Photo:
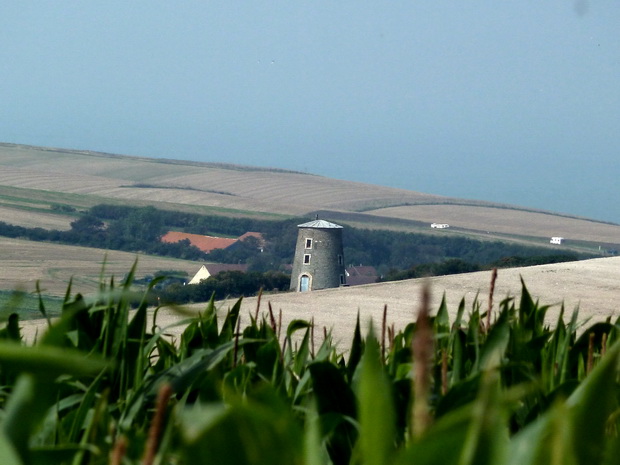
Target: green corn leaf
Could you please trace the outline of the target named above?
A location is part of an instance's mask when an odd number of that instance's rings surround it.
[[[9,439],[5,436],[4,432],[0,432],[0,463],[3,465],[25,465],[18,453]]]
[[[310,329],[308,328],[305,332],[304,336],[301,342],[295,355],[293,367],[294,372],[298,375],[301,375],[304,371],[310,356],[310,344],[309,346]]]
[[[312,378],[317,406],[320,417],[323,435],[327,440],[327,448],[334,465],[348,465],[351,458],[351,451],[357,437],[357,431],[350,420],[357,417],[356,399],[350,387],[346,382],[342,373],[334,364],[327,362],[316,362],[309,365]]]
[[[229,310],[223,323],[221,331],[219,335],[219,342],[222,343],[232,338],[236,329],[237,323],[239,317],[242,301],[242,297],[235,302],[235,303],[231,309]],[[213,303],[210,302],[210,306],[214,309],[214,295],[213,297]]]
[[[31,435],[44,417],[47,410],[54,402],[54,392],[49,388],[47,380],[44,382],[31,374],[21,374],[17,380],[5,409],[5,413],[2,423],[2,436],[11,444],[10,448],[17,453],[24,464],[30,463],[30,456],[29,443]]]
[[[271,390],[266,390],[272,392],[262,392],[258,397],[254,396],[244,402],[234,402],[227,408],[220,404],[210,405],[196,404],[191,408],[181,411],[179,417],[184,456],[187,463],[207,463],[217,465],[294,465],[302,463],[303,451],[303,434],[291,412]]]
[[[459,304],[455,321],[453,326],[457,329],[461,327],[462,323],[463,316],[465,311],[465,300],[466,299],[462,298]]]
[[[617,383],[618,375],[618,364],[620,357],[620,343],[616,343],[588,376],[572,394],[567,401],[570,414],[567,420],[571,422],[574,429],[575,452],[578,464],[585,465],[600,462],[605,448],[605,427],[610,416],[618,407],[618,395],[620,391]]]
[[[607,424],[608,434],[608,440],[606,449],[604,453],[604,458],[602,462],[603,465],[615,465],[618,461],[618,457],[620,457],[620,434],[617,433],[620,431],[620,408],[612,414]]]
[[[86,446],[79,444],[73,444],[71,443],[52,446],[33,447],[30,453],[30,465],[63,465],[72,463],[74,458],[79,454],[88,451],[95,453],[97,452],[95,446]]]
[[[452,367],[451,374],[450,372],[449,386],[452,386],[464,379],[466,375],[465,370],[465,352],[466,336],[463,331],[459,329],[453,330],[454,336],[451,345]]]
[[[326,332],[325,337],[319,349],[315,355],[315,361],[323,361],[330,360],[335,354],[336,349],[335,348],[332,337],[332,331],[331,329]]]
[[[304,437],[304,465],[323,465],[329,462],[329,458],[325,449],[321,443],[321,434],[319,418],[315,405],[313,404],[308,410],[306,414]]]
[[[560,398],[554,407],[515,436],[511,444],[510,465],[565,465],[587,465],[601,463],[607,447],[606,427],[611,416],[617,411],[618,405],[617,398],[619,390],[616,380],[618,375],[618,364],[620,353],[620,344],[615,344],[592,372],[577,388],[564,403]]]
[[[312,390],[311,376],[309,370],[305,370],[303,374],[299,380],[295,389],[292,400],[294,405],[301,401],[303,399],[311,394]],[[278,385],[275,382],[274,385]]]
[[[6,327],[1,329],[0,330],[0,339],[8,340],[16,342],[21,342],[21,337],[19,325],[19,317],[17,313],[11,313],[9,316]]]
[[[450,327],[449,314],[446,301],[446,296],[445,292],[444,292],[440,306],[438,310],[437,314],[434,319],[434,333],[439,335],[444,334],[450,334]]]
[[[136,391],[127,404],[119,422],[123,430],[129,430],[137,416],[141,414],[148,402],[155,398],[160,386],[165,383],[169,383],[175,393],[185,393],[200,379],[213,369],[227,357],[234,348],[234,340],[221,345],[216,349],[202,349],[195,351],[193,355],[154,376],[149,377]],[[239,346],[256,342],[255,340],[244,340],[239,341]]]
[[[466,346],[469,352],[473,350],[473,358],[470,353],[469,357],[471,364],[471,372],[474,373],[479,370],[480,352],[480,314],[478,310],[475,310],[472,314],[468,323]]]
[[[436,407],[435,414],[437,418],[441,417],[464,406],[469,403],[475,400],[480,390],[481,373],[479,373],[474,376],[454,384],[439,401]]]
[[[573,437],[571,430],[573,426],[567,421],[568,411],[567,407],[562,401],[554,405],[543,417],[527,427],[514,437],[511,443],[507,465],[576,465]]]
[[[271,381],[274,385],[278,385],[277,380],[282,371],[280,345],[275,337],[270,339],[266,342],[261,344],[256,354],[257,371],[267,379]],[[249,345],[243,347],[249,347]]]
[[[312,377],[318,410],[320,414],[331,412],[336,412],[353,418],[357,417],[356,400],[352,390],[345,380],[341,371],[333,364],[329,362],[316,362],[310,364],[309,368]]]
[[[356,369],[359,362],[361,358],[364,348],[364,344],[362,340],[361,334],[360,323],[360,316],[358,310],[356,324],[353,337],[351,348],[349,352],[349,355],[347,367],[347,371],[348,379],[352,380]]]
[[[40,283],[37,279],[36,284],[36,290],[38,297],[38,306],[39,310],[43,317],[47,320],[48,326],[51,325],[51,321],[49,315],[48,315],[44,305],[40,287]]]
[[[372,325],[367,338],[366,348],[361,363],[361,370],[359,384],[358,404],[360,431],[358,443],[365,465],[383,465],[391,463],[395,450],[395,414],[391,386],[384,372],[381,360],[379,345],[373,335],[372,336]]]
[[[492,327],[482,347],[480,355],[480,366],[483,370],[487,370],[499,367],[502,361],[510,340],[510,329],[506,312],[501,312],[497,322]]]
[[[289,323],[286,333],[286,337],[290,339],[293,334],[297,331],[304,329],[310,328],[311,324],[309,321],[296,319]]]
[[[558,361],[559,371],[559,383],[561,384],[567,381],[569,377],[569,357],[570,345],[574,340],[578,325],[578,308],[575,308],[572,314],[571,319],[567,328],[567,334],[560,352]]]
[[[486,372],[483,377],[480,390],[475,401],[448,413],[431,426],[419,440],[410,444],[399,456],[396,465],[504,465],[507,455],[509,442],[505,409],[502,405],[499,388],[499,380],[496,372]]]
[[[65,374],[78,376],[87,375],[94,375],[112,366],[112,363],[95,356],[87,356],[83,353],[75,350],[40,346],[28,347],[12,342],[0,341],[0,363],[3,368],[7,368],[17,371],[34,373],[38,377],[54,377]]]
[[[75,414],[69,434],[69,442],[76,443],[79,439],[79,437],[83,429],[85,429],[86,419],[90,410],[94,408],[96,398],[99,393],[101,381],[103,374],[102,372],[91,384],[86,392],[82,397],[78,408]]]

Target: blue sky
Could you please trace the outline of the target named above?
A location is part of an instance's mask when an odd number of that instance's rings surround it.
[[[292,169],[331,177],[464,198],[489,200],[620,222],[620,0],[404,1],[327,0],[163,1],[23,1],[0,5],[0,141],[146,156],[234,163]]]

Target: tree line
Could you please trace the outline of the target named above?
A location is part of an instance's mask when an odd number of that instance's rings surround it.
[[[152,207],[136,207],[103,204],[92,207],[72,223],[69,231],[60,231],[21,227],[0,222],[0,236],[19,237],[37,241],[46,241],[174,257],[183,259],[221,263],[246,263],[250,272],[283,271],[292,263],[299,224],[305,222],[308,218],[293,218],[280,221],[230,217],[163,210]],[[389,276],[424,265],[428,268],[422,272],[436,272],[442,268],[455,269],[467,262],[472,267],[488,265],[499,261],[522,260],[534,257],[549,257],[549,249],[499,241],[483,241],[464,237],[363,229],[346,226],[343,233],[345,264],[374,266],[382,276]],[[260,246],[255,238],[240,241],[225,249],[214,250],[207,254],[185,241],[171,244],[161,242],[161,238],[169,229],[198,234],[237,237],[249,231],[261,232],[266,242]],[[583,254],[574,258],[586,258]]]
[[[251,271],[247,272],[235,271],[223,271],[196,284],[188,285],[178,281],[165,286],[161,288],[155,287],[152,292],[153,296],[158,299],[158,303],[175,303],[180,304],[194,302],[202,302],[209,301],[213,295],[216,300],[232,297],[246,297],[256,295],[261,289],[266,292],[275,292],[289,290],[290,276],[281,272],[273,271],[264,272]]]

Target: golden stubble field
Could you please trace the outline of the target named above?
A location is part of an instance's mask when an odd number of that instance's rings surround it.
[[[173,270],[186,271],[191,277],[201,266],[196,262],[169,258],[140,255],[133,253],[74,246],[53,244],[0,237],[0,290],[11,290],[18,289],[28,292],[34,292],[37,280],[44,294],[63,297],[70,279],[73,279],[73,291],[85,294],[91,294],[98,290],[102,268],[105,262],[104,276],[113,277],[117,283],[129,272],[134,262],[138,258],[137,277],[139,278],[160,270]]]
[[[446,223],[453,227],[482,231],[486,228],[494,233],[511,234],[520,234],[527,228],[528,235],[547,237],[557,236],[569,238],[573,240],[588,241],[596,240],[606,243],[620,243],[620,227],[616,225],[577,220],[573,218],[554,216],[548,214],[479,206],[453,205],[410,205],[373,210],[371,214],[393,218],[403,218],[429,222]]]
[[[26,214],[22,209],[0,205],[0,221],[13,225],[31,228],[39,228],[65,231],[71,228],[70,223],[76,218],[65,215],[61,215],[50,212],[30,211]]]
[[[453,320],[461,299],[465,299],[467,313],[478,298],[483,310],[487,310],[491,272],[478,272],[456,275],[340,288],[306,293],[287,292],[262,296],[259,312],[266,315],[270,303],[277,318],[281,311],[284,328],[294,319],[314,320],[316,326],[315,343],[320,345],[324,328],[331,329],[342,351],[347,349],[353,333],[358,312],[365,332],[372,318],[376,330],[380,328],[384,306],[387,305],[387,321],[397,329],[402,329],[415,318],[421,304],[420,299],[423,286],[429,283],[432,295],[431,309],[436,312],[444,295]],[[502,299],[509,297],[520,299],[522,277],[531,295],[542,304],[550,305],[547,321],[550,325],[556,323],[562,304],[565,308],[565,315],[569,318],[575,308],[579,307],[581,321],[600,321],[610,317],[614,319],[620,316],[620,256],[582,261],[512,269],[499,270],[494,297],[494,310]],[[187,317],[164,308],[158,314],[157,324],[163,328],[174,325]],[[249,322],[250,315],[255,315],[257,307],[257,297],[242,299],[242,324]],[[23,322],[26,338],[32,338],[37,328],[41,328],[44,322],[34,320]],[[237,299],[217,302],[219,313],[224,314]],[[174,338],[178,338],[184,327],[178,326],[165,330]],[[197,313],[205,309],[206,304],[193,304],[186,307],[191,311]]]
[[[421,221],[429,225],[433,222],[446,222],[462,228],[477,231],[543,238],[558,235],[571,239],[604,244],[620,244],[620,226],[601,223],[582,218],[565,218],[549,212],[533,211],[486,202],[450,198],[408,190],[339,180],[298,172],[221,164],[122,156],[89,152],[5,144],[0,144],[0,187],[22,189],[22,196],[27,197],[29,188],[39,196],[44,192],[80,197],[85,205],[112,201],[140,205],[149,204],[164,208],[190,207],[223,209],[231,214],[260,213],[295,216],[306,216],[315,211],[331,211],[341,213],[356,213],[355,226],[364,227],[364,218],[375,218],[367,227],[419,231],[420,225],[394,222],[400,220]],[[6,206],[9,201],[0,194],[0,205]]]
[[[32,188],[83,195],[92,195],[117,199],[197,205],[293,215],[299,215],[318,209],[330,209],[350,211],[362,208],[375,208],[407,202],[440,201],[446,198],[411,191],[338,180],[303,173],[228,165],[117,156],[84,152],[0,144],[0,185],[24,188]]]

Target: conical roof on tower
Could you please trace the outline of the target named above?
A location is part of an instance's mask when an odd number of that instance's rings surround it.
[[[312,221],[298,225],[298,227],[303,228],[310,228],[331,229],[343,229],[343,226],[323,220],[317,219]]]

